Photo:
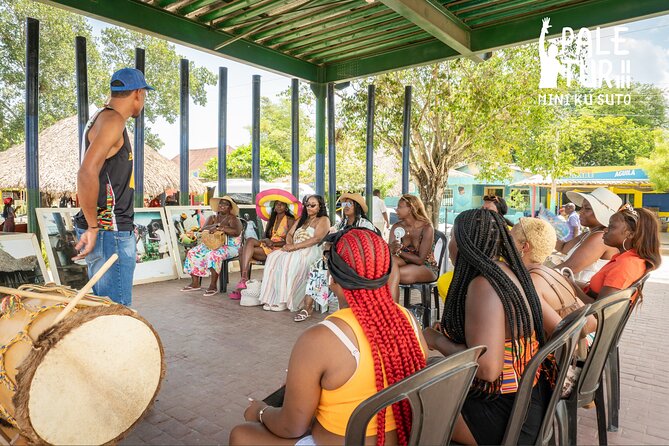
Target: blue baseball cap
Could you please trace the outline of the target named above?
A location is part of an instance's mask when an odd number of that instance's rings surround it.
[[[155,90],[155,89],[147,84],[144,75],[140,70],[133,68],[124,68],[115,72],[112,76],[110,83],[111,92],[139,90],[140,89]]]

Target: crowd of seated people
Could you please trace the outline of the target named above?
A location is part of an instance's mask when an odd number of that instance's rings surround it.
[[[543,218],[520,218],[514,226],[504,218],[504,201],[486,199],[483,207],[460,213],[455,220],[447,249],[454,266],[441,321],[421,332],[412,314],[397,304],[398,285],[434,281],[439,273],[434,255],[434,228],[419,197],[403,194],[396,208],[399,221],[391,228],[389,242],[384,241],[367,217],[368,208],[361,194],[340,195],[342,220],[331,228],[324,199],[317,195],[306,196],[302,213],[294,220],[283,203],[276,202],[263,240],[249,240],[244,248],[229,242],[223,249],[231,255],[241,251],[242,276],[237,293],[249,278],[248,267],[253,259],[265,261],[260,296],[264,310],[297,312],[294,321],[304,321],[312,315],[315,302],[322,306],[336,300],[338,310],[320,323],[305,330],[292,349],[281,408],[253,401],[244,413],[245,422],[232,430],[229,444],[343,444],[347,422],[356,406],[378,391],[424,367],[428,349],[447,357],[474,345],[485,345],[488,350],[477,359],[479,367],[454,431],[452,440],[461,444],[501,444],[524,367],[545,343],[562,319],[584,305],[629,287],[661,263],[657,219],[649,210],[620,205],[620,198],[603,187],[590,193],[569,192],[568,197],[580,207],[579,218],[586,231],[567,242],[558,241],[555,228]],[[408,405],[401,403],[382,413],[367,428],[367,443],[405,444],[411,429]],[[555,372],[548,361],[536,376],[528,412],[519,443],[536,443],[546,403],[557,386],[551,379]],[[233,241],[242,231],[235,223],[235,203],[225,197],[215,204],[218,213],[207,221],[207,226],[222,229]],[[213,279],[217,269],[203,247],[205,262],[196,269],[196,254],[185,259],[194,280],[184,290],[199,288],[199,272],[209,266]],[[556,249],[568,254],[557,266],[547,260]],[[590,316],[582,333],[594,333],[597,321]]]

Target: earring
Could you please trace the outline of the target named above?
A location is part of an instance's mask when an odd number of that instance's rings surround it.
[[[625,243],[627,239],[624,239],[622,245],[623,251],[627,251],[627,248],[625,247]]]
[[[520,251],[520,257],[523,258],[524,256],[524,251]]]

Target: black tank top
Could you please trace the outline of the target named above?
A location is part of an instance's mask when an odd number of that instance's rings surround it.
[[[99,175],[99,191],[97,203],[97,221],[100,229],[110,231],[132,231],[134,227],[134,183],[132,150],[127,130],[123,131],[123,145],[115,155],[105,160]],[[82,145],[82,160],[84,152],[89,149],[88,133],[99,115],[106,110],[114,110],[107,106],[94,114],[85,127]],[[75,216],[75,224],[82,229],[87,229],[88,225],[82,211]]]

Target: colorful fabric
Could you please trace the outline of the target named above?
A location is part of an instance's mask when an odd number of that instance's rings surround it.
[[[627,288],[643,276],[646,272],[646,262],[637,254],[636,250],[632,249],[621,253],[614,255],[609,262],[605,265],[591,278],[589,283],[584,290],[587,294],[590,290],[598,295],[604,287],[608,287],[622,290]]]
[[[204,244],[200,244],[188,251],[184,264],[184,272],[190,275],[201,277],[208,277],[210,269],[214,269],[219,274],[221,270],[223,261],[227,259],[233,258],[238,256],[241,245],[242,238],[241,235],[237,237],[228,236],[227,240],[227,244],[215,250],[208,249]]]
[[[517,393],[519,383],[526,365],[539,350],[539,344],[533,332],[529,342],[529,352],[526,339],[520,339],[516,344],[516,355],[514,358],[513,343],[511,339],[506,339],[504,345],[503,367],[502,372],[497,380],[493,382],[484,381],[477,378],[474,379],[472,386],[476,393],[494,395]],[[542,369],[540,367],[533,383],[536,384],[539,378]]]
[[[260,295],[260,303],[274,305],[286,304],[291,311],[297,311],[302,304],[305,294],[310,267],[322,256],[322,247],[317,244],[308,248],[299,249],[291,252],[280,250],[273,251],[267,256]],[[296,229],[292,242],[297,243],[313,238],[315,231],[313,227]]]

